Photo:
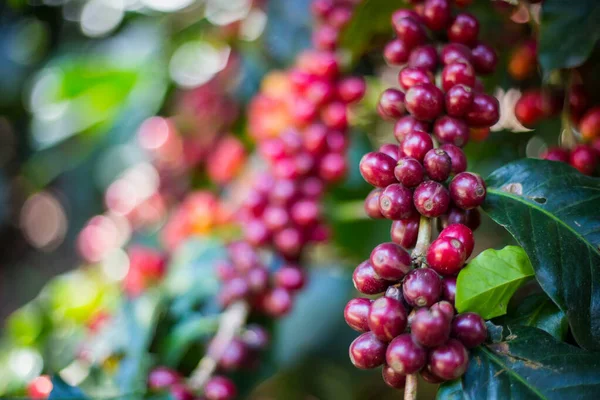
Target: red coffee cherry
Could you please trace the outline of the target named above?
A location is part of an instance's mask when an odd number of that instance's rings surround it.
[[[447,343],[440,346],[430,351],[428,364],[431,371],[434,375],[446,380],[452,380],[462,376],[465,372],[469,361],[467,351],[463,345],[458,341],[454,339],[450,339]]]
[[[475,84],[475,71],[471,64],[462,62],[454,62],[445,66],[442,72],[442,87],[444,91],[447,91],[457,84],[461,84],[472,88]]]
[[[401,389],[405,387],[406,375],[394,371],[394,369],[387,365],[384,365],[382,369],[382,376],[385,383],[389,386],[396,389]]]
[[[392,241],[406,249],[414,247],[416,243],[418,235],[419,222],[420,218],[417,214],[411,218],[393,221],[392,224],[390,234]]]
[[[380,152],[386,154],[392,158],[397,162],[400,156],[400,149],[398,145],[396,144],[387,143],[380,146],[379,151]]]
[[[421,308],[416,310],[415,314],[411,320],[411,333],[415,341],[425,347],[436,347],[446,342],[450,336],[451,326],[451,320],[447,318],[447,316],[437,310],[432,310],[425,308]]]
[[[397,180],[403,185],[410,188],[414,187],[420,184],[424,179],[425,175],[425,171],[422,164],[414,158],[410,157],[402,157],[398,162],[394,170],[394,173]]]
[[[399,143],[403,142],[404,139],[408,133],[414,131],[429,132],[429,127],[427,123],[423,121],[419,121],[412,116],[406,116],[399,119],[396,123],[394,127],[394,135]]]
[[[406,111],[405,110],[404,100],[405,96],[404,93],[396,89],[391,88],[387,89],[381,94],[378,105],[378,112],[382,118],[391,119],[396,119],[404,115]]]
[[[356,298],[350,300],[347,304],[344,310],[344,317],[347,324],[353,329],[360,332],[364,332],[369,331],[368,318],[372,300],[364,298]]]
[[[466,348],[473,348],[478,346],[484,342],[487,336],[487,329],[484,320],[478,314],[470,312],[457,315],[452,323],[452,336],[460,341]]]
[[[472,88],[462,84],[457,84],[452,87],[446,92],[445,99],[445,104],[447,115],[454,117],[461,117],[467,113],[471,106],[473,101],[474,95]]]
[[[404,332],[407,324],[407,313],[401,301],[387,297],[381,297],[372,302],[368,317],[368,325],[372,333],[380,340],[387,342],[391,341],[395,337]]]
[[[440,238],[444,238],[446,237],[458,239],[464,246],[466,253],[466,258],[470,257],[474,248],[474,243],[473,233],[471,229],[466,226],[462,224],[452,224],[443,229],[440,233],[438,237]]]
[[[384,292],[391,283],[379,277],[368,260],[366,260],[355,268],[353,275],[353,282],[355,287],[359,292],[370,295]]]
[[[416,118],[420,120],[429,121],[433,120],[439,116],[442,112],[444,107],[444,95],[438,87],[432,84],[417,84],[409,89],[406,93],[405,98],[405,106],[407,111]],[[475,105],[476,96],[473,101]],[[474,110],[472,106],[470,110]]]
[[[461,13],[456,16],[447,31],[448,39],[452,42],[456,42],[469,45],[475,42],[479,33],[479,24],[476,18],[472,15],[468,13]]]
[[[400,71],[398,77],[398,81],[401,86],[405,91],[416,85],[421,84],[432,84],[434,80],[432,73],[424,68],[408,66]]]
[[[468,172],[463,172],[456,175],[451,182],[449,187],[450,197],[455,205],[466,210],[477,207],[483,203],[486,195],[486,185],[482,178],[476,174]]]
[[[409,57],[408,62],[409,67],[416,68],[421,68],[427,71],[435,72],[437,67],[438,61],[438,54],[434,46],[430,45],[424,45],[426,46],[421,46],[412,50]]]
[[[412,199],[412,192],[407,188],[400,184],[392,184],[387,186],[381,194],[379,204],[380,210],[383,216],[389,219],[396,220],[409,218],[414,215],[415,211]]]
[[[396,338],[391,341],[387,348],[385,359],[388,366],[398,373],[408,375],[416,372],[423,368],[427,360],[427,351],[421,346],[415,342],[410,334],[406,333],[396,337]]]
[[[456,277],[450,277],[444,277],[442,280],[442,298],[447,301],[453,304],[455,303],[456,291]]]
[[[489,74],[493,73],[496,67],[497,63],[497,56],[495,50],[491,47],[487,45],[482,43],[478,43],[472,50],[472,63],[475,69],[478,74]]]
[[[590,141],[600,137],[600,106],[597,106],[590,109],[585,113],[580,122],[579,127],[582,136],[584,140]]]
[[[377,367],[384,363],[386,356],[386,344],[378,339],[376,337],[372,332],[367,332],[362,334],[351,343],[349,350],[350,359],[354,366],[360,369],[369,369]]]
[[[399,39],[403,41],[408,48],[412,49],[426,42],[427,38],[426,33],[422,25],[414,19],[410,17],[405,17],[407,18],[393,19],[393,27]]]
[[[466,46],[458,43],[449,43],[444,46],[440,54],[440,59],[443,65],[447,65],[455,62],[459,62],[472,63],[472,53],[470,49]]]
[[[454,275],[462,269],[466,258],[466,251],[464,246],[459,240],[452,238],[438,238],[429,247],[426,258],[429,266],[438,273],[445,276],[450,275]]]
[[[451,14],[450,5],[448,0],[426,0],[423,7],[423,13],[422,17],[425,24],[430,30],[436,31],[446,29],[450,21]]]
[[[469,128],[463,120],[446,116],[442,116],[436,120],[434,124],[433,133],[440,143],[445,144],[452,144],[459,147],[466,145],[469,139]]]
[[[404,140],[400,143],[400,148],[402,152],[406,157],[410,157],[417,160],[418,162],[422,162],[427,152],[433,149],[433,142],[429,134],[419,131],[412,131],[405,136]]]
[[[450,156],[442,149],[439,148],[430,150],[425,156],[423,162],[424,167],[426,172],[430,179],[441,182],[445,181],[449,176],[452,168]]]
[[[394,281],[398,281],[402,279],[406,273],[410,272],[411,266],[411,257],[403,248],[394,243],[389,242],[380,244],[373,249],[370,256],[370,262],[377,275],[383,279]]]
[[[570,157],[570,150],[558,147],[552,147],[547,149],[544,153],[542,153],[540,157],[545,160],[556,161],[567,163],[569,163]]]
[[[408,304],[415,307],[425,307],[430,306],[438,301],[441,294],[441,282],[440,278],[436,272],[429,268],[420,268],[410,271],[404,280],[402,287],[404,297]]]
[[[569,161],[572,166],[576,168],[580,172],[585,175],[592,175],[595,171],[598,164],[598,156],[595,151],[591,147],[586,145],[580,144],[575,147],[571,152]]]
[[[418,212],[422,215],[432,218],[437,217],[445,213],[448,209],[450,202],[450,196],[448,190],[440,183],[433,181],[425,181],[416,188],[414,192],[414,204]]]
[[[497,123],[499,119],[499,101],[493,96],[481,93],[475,93],[471,107],[465,116],[468,124],[475,127],[488,127]]]
[[[378,188],[371,191],[365,200],[364,207],[365,212],[370,218],[377,219],[381,219],[385,218],[381,212],[379,208],[379,199],[383,189]]]
[[[397,181],[394,175],[394,170],[396,163],[394,159],[385,154],[377,152],[370,152],[363,156],[360,162],[359,167],[362,177],[370,184],[377,187],[385,187]]]
[[[215,376],[206,382],[204,389],[204,395],[207,400],[230,400],[234,399],[237,395],[237,390],[235,384],[229,379],[225,377],[219,376]]]
[[[451,160],[451,174],[457,174],[465,171],[467,167],[467,159],[463,151],[458,147],[452,144],[445,144],[439,147],[447,153]]]
[[[384,57],[386,61],[390,64],[395,65],[401,65],[407,62],[410,54],[410,50],[402,40],[398,39],[394,39],[386,44],[384,48]]]

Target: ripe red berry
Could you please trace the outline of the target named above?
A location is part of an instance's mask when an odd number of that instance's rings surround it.
[[[385,360],[386,350],[387,344],[376,338],[376,336],[371,332],[367,332],[362,334],[354,340],[350,346],[349,351],[350,359],[354,366],[360,369],[369,369],[377,367],[383,364]]]
[[[452,87],[446,92],[445,101],[446,112],[453,117],[461,117],[467,113],[472,104],[474,96],[473,90],[468,86],[461,84],[457,84]]]
[[[391,341],[387,348],[385,359],[388,366],[398,373],[407,375],[417,372],[425,365],[427,358],[427,351],[421,346],[415,342],[410,334],[406,333],[396,337],[396,338]]]
[[[445,29],[449,25],[451,14],[450,5],[448,0],[426,0],[423,7],[423,13],[422,17],[425,24],[430,30],[436,31]]]
[[[415,341],[425,347],[436,347],[446,342],[450,336],[451,326],[451,320],[447,318],[444,314],[437,310],[432,311],[426,308],[419,308],[411,320],[411,333]]]
[[[286,289],[282,288],[274,288],[265,294],[261,299],[260,306],[262,310],[269,315],[273,317],[280,317],[286,315],[291,309],[293,304],[291,294]]]
[[[364,332],[369,331],[368,318],[372,300],[364,298],[356,298],[350,300],[347,304],[344,310],[344,317],[347,324],[353,329],[360,332]]]
[[[420,214],[431,218],[438,217],[447,211],[450,203],[450,196],[448,190],[440,183],[433,181],[425,181],[416,188],[414,192],[414,205]]]
[[[407,249],[415,246],[417,240],[418,234],[419,221],[420,219],[418,215],[411,217],[411,218],[393,221],[391,227],[390,235],[393,242]]]
[[[486,193],[486,186],[484,180],[479,175],[468,172],[461,172],[454,177],[449,186],[450,196],[455,205],[466,210],[477,207],[482,204],[485,199]]]
[[[410,157],[402,157],[398,162],[394,170],[394,173],[397,180],[403,185],[410,188],[415,187],[421,183],[424,179],[425,175],[425,171],[422,164],[414,158]]]
[[[400,8],[392,13],[391,20],[392,25],[394,25],[400,20],[404,18],[410,18],[422,24],[422,20],[419,14],[414,10],[407,8]]]
[[[321,161],[319,167],[319,175],[325,182],[330,183],[337,182],[341,180],[346,174],[347,168],[347,162],[344,154],[336,153],[329,153],[324,156]]]
[[[493,125],[499,121],[499,102],[495,97],[482,93],[475,93],[474,95],[473,102],[465,117],[468,124],[475,127],[488,127]]]
[[[242,338],[244,342],[248,345],[250,349],[255,350],[262,350],[266,348],[269,343],[270,339],[269,334],[266,329],[261,326],[257,324],[251,324],[246,327],[245,333],[244,331]]]
[[[348,77],[339,82],[337,88],[338,95],[340,99],[346,103],[352,103],[357,101],[361,99],[365,93],[366,89],[366,84],[364,80],[360,77]]]
[[[479,24],[476,17],[468,13],[461,13],[456,16],[447,31],[448,39],[452,42],[456,42],[469,45],[475,42],[479,33]]]
[[[385,218],[381,212],[379,206],[379,199],[383,189],[378,188],[371,191],[365,200],[364,207],[365,212],[367,216],[374,219],[378,219]]]
[[[410,157],[417,160],[418,162],[422,162],[427,152],[433,149],[433,142],[430,135],[424,132],[418,131],[412,131],[405,136],[404,140],[400,144],[400,148],[402,152],[406,157]]]
[[[399,119],[396,123],[394,127],[394,135],[397,141],[400,143],[402,142],[407,134],[414,131],[428,132],[429,128],[428,124],[426,122],[420,121],[411,116],[406,116]]]
[[[207,400],[230,400],[234,399],[237,395],[237,390],[235,384],[229,379],[225,377],[221,376],[215,376],[208,380],[204,386],[204,395]]]
[[[404,332],[407,324],[407,313],[401,301],[387,297],[380,297],[374,301],[371,305],[368,318],[368,324],[371,331],[378,339],[388,343],[390,340]]]
[[[485,44],[479,43],[472,50],[472,63],[474,67],[476,72],[480,74],[488,74],[493,73],[496,67],[497,61],[497,56],[495,50],[491,47]]]
[[[438,237],[440,238],[444,238],[446,237],[458,239],[464,246],[466,253],[466,258],[470,257],[474,248],[474,241],[473,234],[472,230],[463,224],[452,224],[443,229],[440,233]]]
[[[411,268],[411,256],[401,247],[394,243],[389,242],[380,244],[373,249],[370,256],[370,262],[377,275],[383,279],[394,281],[400,281]]]
[[[379,207],[382,215],[388,219],[396,220],[409,218],[414,215],[415,211],[413,203],[411,190],[400,184],[391,184],[386,187],[380,196],[379,203]]]
[[[267,270],[263,267],[256,267],[249,270],[245,278],[250,291],[253,293],[261,293],[267,288],[269,280],[269,274]]]
[[[180,381],[181,377],[178,372],[169,368],[165,367],[158,367],[153,369],[148,376],[148,387],[152,390],[163,390],[172,386]]]
[[[382,369],[382,376],[385,383],[389,386],[396,389],[401,389],[405,387],[406,375],[401,373],[396,372],[394,369],[387,365],[384,365]]]
[[[579,125],[580,130],[582,137],[586,140],[590,141],[597,138],[600,138],[600,106],[595,106],[587,111],[582,118]]]
[[[438,312],[446,317],[448,321],[452,321],[453,317],[454,317],[455,311],[454,307],[450,302],[443,300],[434,304],[430,307],[430,311],[433,312]]]
[[[442,48],[440,55],[440,59],[443,65],[447,65],[456,62],[461,62],[472,63],[472,55],[470,49],[464,45],[457,43],[449,43]]]
[[[420,372],[421,377],[427,382],[433,384],[438,384],[444,382],[443,378],[438,377],[431,372],[430,368],[427,364]]]
[[[267,207],[263,215],[263,219],[267,228],[273,232],[279,231],[288,224],[289,220],[289,215],[287,211],[284,207],[272,205]]]
[[[471,64],[463,62],[454,62],[445,66],[442,72],[442,87],[444,91],[448,91],[454,86],[458,84],[464,85],[468,87],[473,87],[475,84],[475,72]]]
[[[408,273],[402,285],[403,293],[405,299],[409,305],[417,307],[423,307],[430,306],[436,302],[437,302],[441,294],[441,282],[440,278],[436,272],[429,268],[419,268]]]
[[[426,153],[423,161],[423,165],[430,179],[441,182],[446,180],[449,176],[452,168],[451,160],[448,154],[442,149],[438,148],[439,149],[433,149]]]
[[[450,339],[447,343],[432,350],[429,355],[429,362],[428,362],[431,372],[435,375],[446,380],[452,380],[462,376],[465,372],[469,361],[467,351],[463,345],[458,341],[454,339]]]
[[[353,274],[353,282],[355,287],[359,292],[370,295],[384,292],[391,283],[379,277],[368,260],[367,260],[357,266]]]
[[[274,275],[275,283],[277,287],[283,288],[291,292],[297,291],[303,288],[305,284],[306,280],[305,274],[303,270],[296,266],[289,265],[285,265],[277,270]]]
[[[438,55],[436,50],[434,46],[430,45],[424,45],[426,46],[421,46],[412,50],[409,57],[408,63],[409,67],[417,68],[421,68],[427,71],[435,72],[437,67],[438,61]]]
[[[399,65],[403,64],[407,62],[410,54],[410,50],[402,40],[398,39],[394,39],[386,44],[383,51],[385,60],[390,64],[395,65]]]
[[[571,165],[577,169],[580,173],[587,175],[592,175],[595,171],[598,164],[598,156],[592,147],[587,145],[581,144],[575,147],[571,152],[569,161]]]
[[[470,228],[471,230],[475,231],[479,227],[480,223],[480,212],[476,209],[464,210],[458,207],[452,206],[447,214],[440,219],[441,224],[442,228],[446,227],[452,224],[457,223],[463,224]]]
[[[544,104],[546,101],[542,92],[538,90],[524,92],[515,105],[515,116],[520,123],[526,127],[533,127],[544,118],[548,117],[548,112],[547,108]]]
[[[350,20],[352,16],[352,8],[349,6],[340,5],[335,7],[331,11],[327,16],[327,23],[332,26],[339,29],[347,25]]]
[[[431,72],[422,68],[408,66],[400,71],[398,77],[398,81],[401,86],[405,91],[412,87],[419,84],[431,84],[435,81]]]
[[[427,39],[425,31],[423,27],[419,22],[412,18],[408,17],[409,18],[393,19],[393,27],[399,39],[402,40],[409,49],[412,49],[424,43]]]
[[[250,354],[248,347],[245,342],[238,338],[234,338],[227,345],[224,350],[219,359],[219,367],[224,370],[228,371],[232,371],[237,370],[241,368],[245,365],[249,358]]]
[[[370,152],[363,156],[360,162],[359,167],[362,177],[370,184],[377,187],[385,187],[395,182],[394,170],[396,163],[394,159],[385,154],[377,152]]]
[[[426,258],[429,266],[441,275],[454,275],[462,269],[466,258],[466,252],[463,244],[459,240],[452,238],[437,238],[429,247]]]
[[[547,149],[544,153],[541,154],[541,158],[547,160],[569,163],[570,157],[570,151],[567,149],[559,147],[552,147]]]
[[[398,145],[396,144],[387,143],[380,146],[379,151],[380,152],[386,154],[392,158],[397,162],[400,156],[400,149]]]
[[[451,277],[444,277],[442,280],[442,298],[447,301],[453,304],[455,303],[456,291],[456,277],[449,276]]]
[[[446,116],[442,116],[436,120],[434,124],[433,133],[440,143],[445,144],[454,144],[455,146],[462,147],[467,144],[469,137],[469,128],[463,120]]]
[[[384,91],[381,95],[379,101],[377,109],[379,113],[382,118],[391,119],[395,119],[399,118],[405,114],[404,97],[405,97],[404,93],[396,89],[390,88]]]
[[[194,395],[184,384],[176,384],[170,388],[170,393],[171,397],[175,400],[193,400],[195,396]]]
[[[484,342],[487,336],[487,330],[484,319],[476,313],[468,312],[466,313],[460,314],[455,317],[452,323],[452,336],[460,341],[466,348],[473,348],[478,346]]]
[[[439,116],[442,112],[444,107],[444,96],[441,90],[436,86],[432,84],[417,84],[409,89],[406,93],[405,98],[405,106],[407,111],[416,118],[420,120],[429,121],[433,120]]]
[[[319,203],[315,200],[304,199],[306,200],[300,200],[293,204],[290,213],[292,221],[301,226],[307,226],[312,225],[317,222],[320,212]]]
[[[445,144],[439,147],[447,153],[451,160],[451,174],[457,174],[466,170],[467,166],[467,159],[463,151],[458,147],[452,144]]]

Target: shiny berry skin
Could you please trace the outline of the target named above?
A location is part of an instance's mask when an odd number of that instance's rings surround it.
[[[319,175],[324,181],[329,183],[338,182],[346,175],[347,169],[347,164],[346,160],[345,155],[338,153],[329,153],[323,157],[319,166]]]
[[[404,93],[396,89],[390,88],[384,91],[381,95],[379,101],[377,109],[379,113],[382,118],[392,119],[396,119],[402,117],[406,113],[404,105]]]
[[[467,160],[466,156],[462,150],[458,147],[452,144],[445,144],[439,147],[441,149],[447,153],[451,160],[451,174],[457,174],[463,172],[467,169]]]
[[[387,342],[391,341],[395,337],[404,332],[407,324],[407,313],[401,301],[387,297],[381,297],[372,302],[368,318],[368,324],[371,332],[380,340]]]
[[[408,273],[402,285],[403,293],[405,299],[409,305],[417,307],[423,307],[430,306],[438,301],[441,294],[441,279],[435,271],[429,268],[418,268]]]
[[[303,288],[305,284],[306,280],[305,274],[303,270],[297,266],[285,265],[277,270],[274,275],[275,283],[277,287],[283,288],[291,292],[297,291]]]
[[[422,24],[422,20],[419,14],[414,10],[409,9],[405,8],[400,8],[392,13],[391,20],[392,25],[394,25],[400,20],[406,18],[410,18]]]
[[[442,48],[440,55],[440,59],[443,65],[447,65],[456,62],[462,62],[471,63],[472,57],[471,50],[467,46],[457,43],[449,43]]]
[[[305,243],[305,241],[299,228],[291,226],[292,227],[287,227],[274,234],[273,239],[274,245],[285,258],[296,258]]]
[[[425,175],[425,171],[422,164],[418,161],[411,157],[402,157],[398,162],[394,170],[394,173],[397,180],[403,185],[410,188],[415,187],[421,183],[424,179]]]
[[[484,180],[479,175],[468,172],[463,172],[456,175],[451,182],[449,186],[450,196],[454,204],[459,207],[466,210],[477,207],[482,204],[485,199],[486,193],[486,186]]]
[[[400,71],[398,77],[398,81],[401,86],[405,91],[412,87],[419,84],[432,84],[434,80],[432,73],[422,68],[412,67],[408,66]]]
[[[265,268],[261,267],[256,267],[248,271],[245,277],[249,290],[253,293],[261,293],[267,288],[269,280],[269,273]]]
[[[452,224],[443,229],[440,233],[438,237],[441,238],[446,238],[446,237],[458,239],[463,245],[465,249],[467,258],[471,255],[475,244],[472,230],[463,224]]]
[[[474,96],[473,90],[469,87],[461,83],[450,88],[445,95],[445,104],[447,115],[454,117],[461,117],[467,113],[472,104]]]
[[[487,330],[484,319],[476,313],[468,312],[457,315],[452,322],[452,336],[458,340],[467,348],[473,348],[478,346],[484,342],[487,336]]]
[[[442,112],[444,107],[444,96],[441,90],[436,86],[432,84],[419,84],[412,87],[406,92],[405,99],[405,105],[406,109],[411,115],[420,120],[429,121],[433,120],[439,116]]]
[[[394,135],[397,141],[400,143],[403,141],[407,134],[413,131],[417,131],[426,132],[430,129],[426,122],[420,121],[411,116],[406,116],[399,119],[396,123],[394,127]]]
[[[422,162],[427,152],[433,149],[433,142],[430,135],[424,132],[418,131],[412,131],[406,135],[400,146],[401,152],[407,157],[415,158],[418,162]]]
[[[273,206],[275,205],[266,207],[263,215],[263,219],[267,228],[273,232],[278,231],[284,227],[288,223],[290,218],[288,212],[284,207],[280,206]]]
[[[398,161],[400,154],[400,149],[398,145],[396,144],[387,143],[380,146],[380,147],[378,151],[382,153],[386,154],[392,158],[396,161]]]
[[[451,277],[444,277],[442,280],[442,298],[452,304],[455,304],[456,292],[456,277],[449,276]]]
[[[586,145],[580,144],[575,147],[571,152],[569,161],[570,165],[576,168],[580,172],[585,175],[592,175],[594,172],[598,164],[598,157],[596,153],[592,147]]]
[[[411,190],[400,184],[391,184],[384,189],[380,196],[379,203],[379,207],[382,214],[385,218],[395,220],[408,218],[415,214],[415,211],[413,203]]]
[[[426,45],[413,49],[410,54],[408,62],[409,67],[417,68],[421,68],[425,70],[435,72],[438,62],[438,55],[436,50],[434,46],[430,45]]]
[[[411,256],[401,247],[394,243],[389,242],[380,244],[373,249],[370,256],[370,262],[377,275],[383,279],[394,281],[400,281],[411,269]]]
[[[434,124],[433,133],[441,144],[452,144],[458,147],[462,147],[467,144],[469,137],[469,128],[463,120],[446,116],[442,116],[436,120]]]
[[[454,317],[455,313],[455,311],[454,307],[450,302],[443,300],[432,305],[429,309],[432,312],[438,312],[443,315],[444,315],[447,320],[451,322]]]
[[[477,209],[465,210],[452,206],[447,214],[441,217],[440,220],[442,228],[455,223],[460,223],[465,225],[474,231],[479,227],[480,223],[480,214]]]
[[[448,154],[443,150],[438,148],[430,150],[425,156],[423,161],[423,165],[430,179],[441,182],[446,180],[449,176],[451,171],[451,160]]]
[[[429,355],[428,363],[431,371],[434,375],[446,380],[452,380],[461,376],[465,373],[469,360],[467,351],[463,345],[458,341],[454,339],[450,339],[447,343],[440,346],[432,350]]]
[[[425,381],[432,384],[438,384],[444,382],[444,380],[443,379],[438,377],[431,372],[429,367],[427,364],[420,372],[420,374],[424,381]]]
[[[357,266],[353,274],[353,282],[354,286],[359,292],[370,295],[381,293],[385,291],[390,284],[391,283],[379,277],[368,260],[367,260]]]
[[[410,54],[410,50],[402,40],[398,39],[394,39],[386,44],[383,51],[385,60],[392,65],[399,65],[403,64],[407,62]]]
[[[353,329],[359,332],[365,332],[369,331],[368,320],[369,312],[372,304],[372,300],[364,298],[356,298],[350,300],[347,304],[344,310],[344,318],[347,324]]]
[[[414,200],[414,205],[420,214],[431,218],[438,217],[446,212],[450,204],[450,196],[448,190],[440,183],[433,181],[426,181],[422,183],[415,189],[413,198]]]
[[[473,15],[466,13],[461,13],[456,16],[447,31],[448,39],[452,42],[456,42],[469,45],[475,42],[479,33],[479,24],[477,20]]]
[[[262,350],[266,348],[270,341],[269,334],[266,329],[261,326],[257,324],[251,324],[246,327],[245,333],[244,331],[242,338],[244,342],[250,349],[255,350]]]
[[[357,337],[351,344],[349,350],[350,359],[354,366],[360,369],[369,369],[377,367],[383,364],[385,360],[386,350],[387,344],[376,338],[376,336],[371,332],[366,332]]]
[[[562,162],[569,163],[570,157],[570,151],[567,149],[559,147],[550,147],[545,152],[541,154],[541,158],[546,160]]]
[[[408,49],[412,49],[424,43],[427,39],[426,33],[422,25],[413,18],[402,18],[400,19],[393,20],[393,27],[396,33],[398,38],[404,42]]]
[[[160,390],[165,389],[181,381],[181,377],[177,371],[170,369],[166,367],[158,367],[153,369],[148,376],[148,387],[152,390]]]
[[[341,100],[346,103],[353,103],[359,100],[364,96],[366,89],[366,84],[364,80],[360,77],[349,77],[344,79],[338,84],[337,89],[338,95]]]
[[[451,326],[451,321],[444,314],[437,310],[432,311],[426,308],[419,308],[411,319],[411,333],[415,341],[425,347],[436,347],[446,342],[450,336]]]
[[[237,370],[244,366],[248,360],[250,355],[248,346],[241,339],[234,338],[225,348],[219,360],[219,367],[224,370],[231,371]]]
[[[361,174],[367,183],[377,187],[386,187],[391,184],[396,182],[396,179],[394,175],[394,170],[396,163],[394,159],[383,153],[375,152],[371,152],[364,155],[361,160],[359,166]]]
[[[185,385],[181,384],[176,384],[170,388],[170,393],[171,397],[175,400],[192,400],[194,399],[194,395]]]
[[[491,47],[482,43],[478,43],[472,50],[472,64],[474,67],[476,72],[480,74],[489,74],[493,73],[496,67],[498,59],[495,50]]]
[[[235,384],[229,379],[225,377],[221,376],[215,376],[206,382],[203,389],[204,391],[204,397],[208,400],[233,400],[237,395],[237,390]]]
[[[388,366],[398,373],[408,375],[416,372],[425,366],[427,359],[427,351],[420,345],[415,342],[410,334],[406,333],[396,337],[396,338],[391,341],[387,348],[385,359]]]
[[[391,226],[390,235],[392,241],[406,249],[414,247],[416,243],[418,235],[418,230],[420,217],[416,215],[411,218],[393,221]]]
[[[382,377],[384,381],[389,387],[397,389],[401,389],[405,387],[406,375],[398,372],[394,371],[394,369],[387,365],[384,365],[382,369]]]
[[[475,93],[472,104],[465,116],[465,118],[468,124],[475,127],[488,127],[497,123],[499,119],[499,102],[495,97],[482,93]]]
[[[379,199],[383,189],[378,188],[371,191],[365,200],[364,207],[365,212],[368,217],[375,219],[381,219],[386,218],[382,214],[379,207]]]
[[[293,302],[291,295],[286,289],[282,288],[274,288],[265,294],[261,299],[261,309],[267,314],[273,317],[280,317],[285,315],[291,310]]]
[[[442,87],[444,91],[447,91],[457,84],[461,84],[472,88],[475,84],[475,72],[473,67],[469,63],[459,62],[455,62],[445,66],[442,72]]]
[[[425,24],[430,30],[436,31],[445,29],[449,25],[451,14],[450,5],[448,0],[426,0],[423,7],[423,13],[422,17]]]
[[[315,200],[298,200],[292,207],[290,211],[291,219],[297,224],[301,226],[305,226],[312,225],[317,222],[320,212],[319,203]]]
[[[542,92],[538,90],[532,91],[525,91],[515,104],[515,116],[522,125],[526,127],[532,127],[542,120],[548,117],[547,107],[545,105],[546,101]]]
[[[597,106],[590,109],[585,113],[580,122],[579,127],[581,134],[584,139],[589,141],[600,137],[600,106]]]
[[[452,238],[439,238],[432,242],[427,252],[426,258],[429,266],[438,273],[445,276],[450,275],[454,275],[462,269],[466,258],[466,252],[464,246],[459,240]]]

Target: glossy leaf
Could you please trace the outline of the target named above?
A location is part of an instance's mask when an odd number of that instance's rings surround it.
[[[507,325],[518,325],[535,327],[544,330],[559,340],[564,340],[568,331],[568,323],[565,315],[550,299],[547,295],[541,293],[529,296],[516,306],[515,309],[508,313],[504,321]]]
[[[468,264],[459,274],[457,281],[456,307],[459,312],[471,311],[480,314],[483,318],[488,319],[505,314],[509,300],[518,288],[523,285],[526,281],[534,276],[533,268],[526,254],[522,248],[517,246],[508,246],[500,250],[488,249],[481,253]]]
[[[600,353],[592,353],[571,345],[558,341],[546,332],[532,327],[505,327],[504,332],[506,336],[502,342],[482,346],[472,351],[468,370],[461,379],[443,384],[438,393],[437,399],[501,399],[505,400],[534,399],[562,400],[567,399],[591,400],[600,397]]]
[[[574,337],[583,348],[600,349],[600,250],[600,214],[597,209],[600,198],[600,179],[584,176],[566,164],[549,161],[529,159],[515,162],[498,169],[487,179],[488,193],[484,208],[491,218],[508,230],[525,250],[534,268],[536,277],[542,288],[567,316]]]

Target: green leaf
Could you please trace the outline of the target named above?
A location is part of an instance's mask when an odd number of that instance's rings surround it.
[[[596,0],[581,0],[574,2],[559,0],[546,0],[542,7],[539,44],[539,61],[545,73],[555,69],[576,67],[584,63],[588,58],[600,38],[600,32],[597,28],[600,24],[600,3]]]
[[[551,300],[547,295],[542,293],[529,296],[522,301],[515,309],[508,313],[504,321],[505,324],[512,325],[530,326],[544,330],[559,340],[564,340],[568,331],[568,322],[565,315]]]
[[[218,315],[209,316],[198,314],[200,315],[192,315],[188,316],[172,327],[160,349],[161,357],[165,365],[176,367],[192,343],[202,338],[215,333],[218,328],[219,319]]]
[[[76,387],[71,386],[66,383],[58,376],[52,376],[52,390],[49,395],[48,400],[83,400],[87,399],[87,397],[82,390]]]
[[[467,371],[460,380],[445,383],[440,388],[437,399],[501,399],[505,400],[532,399],[564,400],[565,399],[594,400],[600,397],[600,354],[591,352],[560,342],[544,331],[530,327],[507,327],[508,336],[502,342],[483,346],[473,350]],[[451,397],[444,397],[447,393]]]
[[[507,246],[501,250],[488,249],[477,256],[460,272],[457,280],[456,307],[459,312],[471,311],[480,314],[483,318],[488,319],[505,314],[508,303],[515,291],[534,275],[532,266],[524,250],[517,246]]]
[[[488,194],[483,207],[490,217],[508,230],[525,250],[534,268],[536,277],[542,288],[567,316],[574,338],[583,348],[600,349],[600,250],[600,214],[597,206],[600,198],[600,179],[584,176],[565,163],[530,159],[509,164],[495,171],[487,180]]]

